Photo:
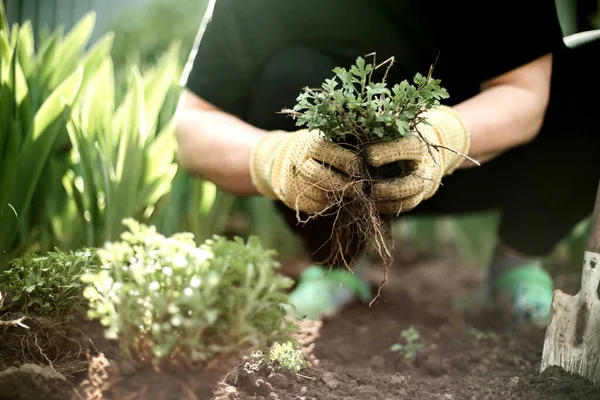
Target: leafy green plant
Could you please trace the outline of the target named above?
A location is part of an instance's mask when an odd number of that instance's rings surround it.
[[[157,119],[172,86],[177,84],[177,78],[180,67],[176,57],[178,49],[174,47],[160,59],[154,69],[147,70],[143,77],[136,67],[132,68],[126,93],[120,105],[116,103],[114,68],[110,58],[104,59],[84,93],[80,104],[71,110],[67,128],[73,144],[73,167],[65,174],[64,183],[68,194],[74,201],[75,207],[66,219],[73,235],[68,238],[69,247],[100,246],[106,241],[118,239],[122,229],[121,221],[129,217],[144,221],[152,217],[160,200],[169,193],[177,168],[175,157],[174,118],[160,128]]]
[[[83,275],[97,271],[100,266],[99,259],[93,249],[80,249],[82,250],[65,252],[58,250],[43,255],[29,254],[11,260],[9,269],[0,274],[0,282],[4,290],[12,294],[11,303],[26,312],[44,316],[50,316],[61,319],[68,319],[77,313],[85,310],[87,302],[83,295],[84,285],[80,280]]]
[[[387,70],[381,82],[373,82],[373,72],[388,62],[391,68],[392,59],[379,65],[367,64],[362,57],[358,57],[355,64],[349,69],[338,67],[334,69],[335,77],[326,80],[319,89],[306,88],[298,97],[297,102],[293,109],[286,111],[297,116],[297,126],[305,126],[310,130],[320,130],[324,137],[336,142],[366,144],[381,141],[390,141],[414,132],[417,125],[425,120],[422,113],[440,104],[440,100],[449,97],[447,91],[439,85],[441,81],[417,73],[414,78],[414,86],[405,80],[389,89],[386,80]]]
[[[61,29],[56,30],[52,35],[35,45],[31,23],[27,21],[20,25],[8,26],[3,6],[0,3],[0,122],[0,209],[0,272],[6,268],[9,260],[31,250],[45,251],[54,245],[52,227],[46,220],[63,207],[64,192],[59,183],[65,167],[63,163],[65,151],[70,144],[66,130],[65,111],[77,101],[79,95],[97,69],[99,61],[107,56],[113,36],[107,35],[87,52],[85,48],[94,26],[95,14],[89,13],[64,37]]]
[[[293,372],[297,372],[306,366],[306,362],[303,356],[302,350],[298,348],[292,341],[287,341],[283,343],[276,342],[272,345],[269,354],[269,359],[272,361],[276,361],[283,367]]]
[[[158,233],[155,228],[128,219],[123,222],[130,229],[121,235],[121,241],[110,243],[98,250],[104,267],[100,272],[81,277],[88,285],[84,295],[91,301],[89,316],[98,319],[107,328],[107,337],[118,338],[124,354],[136,360],[154,364],[185,365],[207,361],[219,354],[233,353],[258,346],[264,346],[268,341],[285,340],[294,327],[284,319],[285,313],[283,306],[289,301],[285,292],[292,284],[292,280],[277,274],[275,270],[280,265],[272,259],[272,251],[263,249],[257,238],[229,240],[216,236],[198,247],[191,233],[180,233],[167,237]]]
[[[420,334],[416,328],[412,325],[406,329],[401,332],[401,336],[405,343],[396,343],[391,346],[390,351],[395,352],[400,352],[404,360],[411,362],[415,359],[418,353],[424,348],[424,344],[421,340]]]

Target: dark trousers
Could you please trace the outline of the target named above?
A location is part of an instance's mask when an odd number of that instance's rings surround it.
[[[461,170],[442,179],[442,185],[434,196],[404,215],[452,215],[490,210],[500,210],[499,240],[507,246],[531,256],[546,256],[574,226],[592,212],[600,175],[600,163],[596,159],[600,145],[600,128],[596,120],[600,115],[600,67],[597,62],[600,55],[600,30],[566,37],[567,48],[554,56],[551,98],[544,124],[538,137],[528,144],[511,150],[479,167]],[[322,53],[304,47],[288,47],[280,50],[267,64],[252,93],[247,121],[264,129],[298,130],[293,119],[277,113],[283,108],[293,106],[298,95],[304,86],[319,87],[324,79],[332,76],[332,70],[339,62]],[[291,227],[302,236],[315,261],[325,261],[330,251],[327,243],[330,238],[333,220],[324,216],[299,225],[295,212],[278,202],[279,209]]]

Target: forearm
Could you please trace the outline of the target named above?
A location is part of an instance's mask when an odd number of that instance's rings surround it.
[[[453,107],[456,112],[461,116],[470,134],[471,142],[468,156],[482,163],[488,161],[493,158],[512,148],[528,143],[536,137],[543,123],[550,94],[550,82],[552,70],[552,55],[548,54],[503,75],[482,83],[482,91],[477,95]],[[462,164],[462,168],[474,166],[472,162],[467,161]]]
[[[176,131],[178,146],[177,158],[181,166],[191,174],[197,175],[214,183],[222,189],[235,195],[242,196],[259,195],[250,178],[249,163],[251,152],[255,145],[265,132],[219,110],[195,110],[189,108],[179,114]]]
[[[471,135],[471,142],[469,156],[480,162],[485,162],[499,155],[509,149],[526,143],[534,139],[542,125],[546,106],[539,100],[539,96],[527,89],[512,85],[500,85],[488,89],[468,100],[455,106],[454,109],[461,115]],[[463,168],[473,166],[471,162],[462,163]]]

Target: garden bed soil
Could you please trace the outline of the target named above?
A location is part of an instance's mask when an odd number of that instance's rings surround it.
[[[167,379],[160,379],[150,370],[146,376],[120,370],[122,381],[136,390],[151,382],[168,395],[162,399],[228,399],[235,400],[258,399],[421,399],[425,400],[542,399],[600,399],[600,389],[581,378],[554,369],[538,374],[545,331],[534,327],[514,327],[492,313],[481,314],[477,317],[467,317],[461,309],[475,294],[482,273],[479,269],[466,267],[455,261],[422,260],[409,267],[395,265],[381,298],[370,308],[365,304],[352,304],[337,316],[321,324],[305,322],[303,328],[307,345],[312,343],[313,366],[295,375],[275,365],[266,365],[258,356],[249,356],[231,367],[217,369],[221,379],[212,395],[207,395],[202,374],[166,375]],[[34,320],[25,320],[33,328],[27,332],[18,327],[5,328],[0,338],[0,400],[58,400],[79,398],[72,393],[88,376],[87,367],[91,365],[96,379],[107,371],[108,361],[116,359],[118,353],[115,344],[103,339],[99,325],[79,318],[68,326],[57,326]],[[392,345],[401,341],[401,332],[413,325],[420,333],[424,347],[413,362],[404,361],[400,353],[389,351]],[[578,279],[577,275],[566,280],[559,277],[557,285],[569,293],[577,291]],[[94,395],[88,382],[87,399],[111,398]],[[158,398],[156,390],[147,390],[144,399]],[[27,335],[18,342],[13,339],[18,335]],[[379,271],[374,270],[376,282],[380,279]],[[193,390],[176,392],[183,387]],[[63,353],[55,350],[62,345]]]

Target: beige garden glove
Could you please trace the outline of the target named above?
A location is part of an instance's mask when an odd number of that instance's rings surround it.
[[[336,199],[355,196],[358,190],[362,190],[362,184],[357,180],[363,168],[361,160],[355,153],[332,142],[324,140],[318,131],[309,131],[305,129],[294,132],[278,131],[270,132],[262,138],[253,151],[250,163],[250,172],[253,183],[260,193],[274,200],[279,200],[292,209],[308,213],[316,213],[324,211]]]
[[[438,189],[443,176],[451,174],[463,163],[464,157],[443,149],[436,150],[431,147],[432,156],[423,141],[416,132],[405,137],[389,142],[376,143],[367,147],[365,157],[367,163],[374,167],[380,167],[386,164],[408,160],[416,162],[416,170],[408,176],[382,180],[377,183],[373,184],[372,190],[379,212],[383,214],[397,214],[411,210],[424,200],[430,198]],[[459,115],[451,108],[444,106],[439,107],[422,114],[430,125],[420,124],[417,128],[430,143],[452,149],[464,155],[468,154],[470,143],[470,136],[464,123]]]

